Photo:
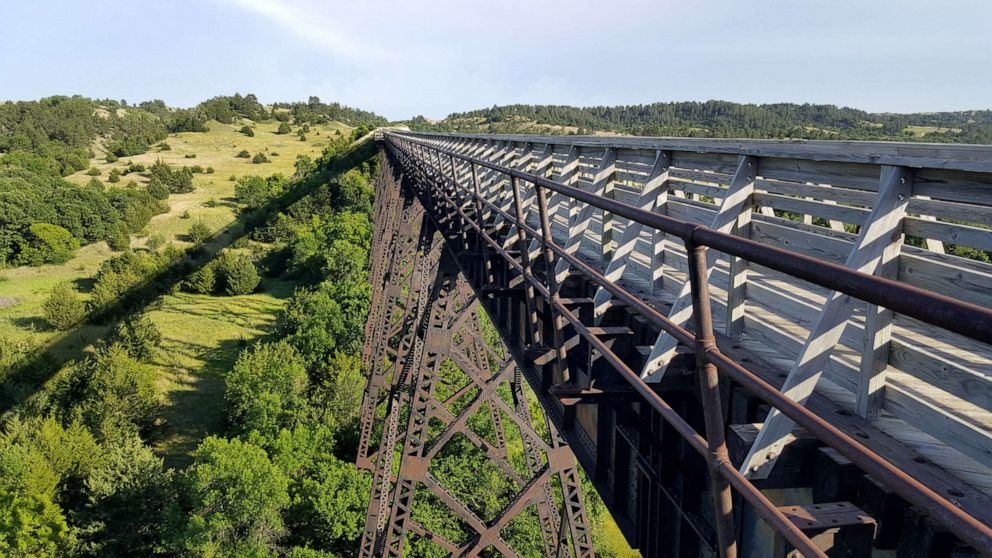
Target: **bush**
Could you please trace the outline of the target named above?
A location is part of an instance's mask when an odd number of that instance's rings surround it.
[[[302,131],[300,131],[298,135],[300,141],[306,142],[307,140],[307,138],[304,132]]]
[[[130,317],[120,323],[115,330],[113,339],[122,346],[131,357],[139,361],[145,362],[150,361],[162,340],[161,334],[153,322],[145,315]]]
[[[87,183],[87,187],[95,190],[102,191],[104,190],[104,184],[98,179],[94,177]]]
[[[80,321],[85,316],[85,308],[76,291],[67,283],[58,283],[52,290],[42,305],[43,314],[47,322],[53,327],[59,330],[68,330]]]
[[[47,263],[58,264],[64,263],[72,257],[74,252],[79,246],[79,241],[71,235],[69,231],[60,226],[47,223],[37,223],[29,226],[25,238],[26,243],[20,246],[20,251],[14,259],[16,264],[39,265]]]
[[[214,262],[210,262],[199,269],[191,273],[183,283],[183,288],[190,292],[201,294],[209,294],[215,291],[216,285],[216,266]]]
[[[204,171],[203,167],[199,165],[195,165],[192,167],[190,167],[190,171],[195,174],[202,174]]]
[[[192,159],[197,157],[198,156],[194,153],[188,153],[190,154],[186,154],[183,156],[187,159]]]
[[[224,292],[229,295],[240,295],[252,293],[259,286],[260,278],[254,263],[244,255],[235,255],[226,253],[217,259],[217,269]]]
[[[272,151],[274,152],[270,152],[269,156],[275,157],[280,155],[278,154],[280,153]]]
[[[157,252],[165,243],[165,237],[160,234],[154,234],[148,238],[145,245],[150,251]]]
[[[255,155],[252,159],[252,164],[259,164],[268,163],[269,159],[261,152]]]
[[[139,163],[130,163],[127,167],[124,174],[132,173],[133,172],[140,173],[145,172],[146,168],[143,164]]]
[[[109,247],[115,251],[124,251],[130,249],[130,237],[126,229],[127,228],[119,223],[111,229],[106,239]]]
[[[210,208],[214,208],[220,206],[220,202],[215,198],[211,198],[205,202],[204,203],[204,207]]]
[[[98,353],[95,359],[85,365],[87,377],[83,401],[81,405],[86,422],[94,429],[103,431],[121,429],[133,425],[140,429],[147,429],[152,426],[158,407],[154,368],[134,360],[123,345],[113,344]]]
[[[288,123],[284,122],[282,122],[278,127],[276,134],[287,134],[291,132],[292,131],[291,127]]]
[[[239,131],[242,134],[249,137],[253,137],[255,135],[253,129],[245,124]]]
[[[106,162],[109,163],[113,163],[118,161],[120,158],[116,155],[110,152],[108,152],[105,157]]]
[[[120,170],[115,168],[110,171],[108,178],[108,183],[119,183],[121,174]]]
[[[181,214],[180,214],[179,218],[185,220],[185,219],[189,219],[192,217],[191,216],[188,210],[183,210],[185,211]]]
[[[160,200],[164,200],[168,198],[170,194],[168,186],[159,179],[155,177],[153,177],[148,184],[147,189],[148,193],[154,198]]]
[[[272,440],[282,428],[293,428],[304,417],[307,405],[308,374],[302,358],[292,346],[284,342],[272,343],[263,343],[241,353],[236,363],[225,378],[226,387],[225,396],[229,411],[229,417],[238,432],[247,433],[257,431],[267,440]]]
[[[190,227],[188,234],[190,242],[196,244],[200,244],[206,241],[212,234],[211,228],[202,221],[198,221]]]
[[[159,180],[168,187],[170,193],[188,193],[194,191],[193,182],[193,173],[191,169],[187,167],[180,169],[175,169],[161,160],[158,160],[149,168],[150,178]]]
[[[303,124],[301,132],[304,133],[309,133],[311,130],[310,125],[308,124]]]
[[[97,176],[101,175],[101,171],[94,167],[90,167],[85,174],[89,176]]]
[[[234,157],[239,158],[251,158],[251,154],[246,150],[242,150]]]
[[[166,142],[162,141],[158,146],[161,152],[162,151],[167,151],[171,150],[171,145]]]
[[[206,173],[209,174],[213,174],[215,171],[214,167],[210,166],[208,166],[205,170]]]

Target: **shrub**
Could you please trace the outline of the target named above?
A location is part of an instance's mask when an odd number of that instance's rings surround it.
[[[59,330],[68,330],[80,321],[85,316],[85,307],[78,294],[68,283],[58,283],[51,291],[42,306],[43,314],[47,322],[53,327]]]
[[[273,151],[268,155],[274,157],[279,156],[279,153]]]
[[[153,357],[157,348],[161,343],[162,337],[160,332],[153,322],[145,315],[130,317],[120,323],[115,330],[113,339],[121,345],[131,357],[139,361],[146,362]]]
[[[254,263],[244,255],[235,255],[226,253],[217,259],[217,269],[225,293],[229,295],[240,295],[252,293],[259,286],[260,278]]]
[[[231,421],[238,431],[245,433],[257,431],[268,440],[273,439],[282,428],[292,428],[303,418],[307,405],[308,374],[302,358],[292,346],[285,342],[257,344],[254,348],[242,352],[234,366],[225,378],[226,387],[225,396]]]
[[[183,283],[183,288],[190,292],[201,294],[209,294],[215,291],[216,283],[216,266],[214,262],[210,262],[199,269],[191,273]]]
[[[110,230],[106,239],[109,247],[115,251],[124,251],[130,248],[130,237],[124,225],[119,223]]]
[[[202,174],[204,171],[203,167],[199,165],[195,165],[192,167],[190,167],[190,171],[195,174]]]
[[[108,182],[113,183],[119,183],[121,174],[120,170],[115,168],[110,171],[108,178]]]
[[[216,198],[211,198],[205,202],[204,203],[204,207],[210,208],[214,208],[220,205],[220,204]]]
[[[242,134],[249,137],[253,137],[255,135],[253,129],[245,124],[239,131]]]
[[[291,127],[288,123],[284,122],[282,122],[278,127],[276,134],[287,134],[291,132],[292,131]]]
[[[97,176],[101,175],[101,171],[95,167],[91,167],[91,168],[87,170],[86,175],[91,176]]]
[[[192,159],[197,157],[197,154],[193,153],[188,153],[190,154],[186,154],[183,156],[187,159]]]
[[[261,164],[269,162],[268,158],[264,154],[260,152],[255,155],[252,160],[252,164]]]
[[[94,177],[87,183],[87,187],[93,189],[101,191],[105,190],[104,189],[104,184],[98,179]]]
[[[150,251],[157,252],[165,243],[165,237],[160,234],[154,234],[148,238],[145,245]]]
[[[120,158],[116,155],[110,152],[108,152],[105,157],[106,162],[109,163],[113,163],[118,161]]]
[[[170,145],[166,142],[162,141],[158,146],[161,152],[162,151],[167,151],[171,150],[171,145]]]
[[[125,174],[129,173],[134,172],[140,173],[145,172],[146,168],[143,164],[139,163],[130,163],[127,168]]]
[[[298,135],[299,139],[299,140],[304,142],[307,141],[307,138],[304,132],[302,131],[300,131]]]
[[[239,158],[250,158],[251,154],[246,150],[242,150],[234,157]]]
[[[191,216],[188,210],[186,210],[178,217],[181,219],[187,219],[191,218]]]
[[[192,192],[194,188],[192,183],[193,173],[191,169],[187,167],[180,169],[175,169],[161,160],[157,160],[149,169],[150,176],[154,179],[156,178],[166,185],[171,193],[187,193]]]
[[[198,221],[190,227],[188,234],[190,241],[195,244],[200,244],[207,240],[212,234],[211,228],[202,221]]]
[[[61,226],[45,223],[37,223],[29,226],[25,238],[27,243],[21,246],[21,251],[14,260],[17,264],[40,265],[47,263],[59,264],[67,262],[79,246],[79,241],[72,236],[70,232]]]
[[[215,171],[214,167],[210,166],[208,166],[205,170],[206,173],[209,174],[213,174]]]
[[[155,383],[155,370],[151,367],[134,360],[123,345],[113,344],[98,353],[95,359],[87,364],[88,374],[83,401],[81,405],[85,419],[94,429],[105,430],[135,425],[140,429],[146,429],[152,426],[158,407],[158,400]]]
[[[148,193],[155,199],[164,200],[168,198],[170,194],[168,186],[156,177],[153,177],[148,184],[147,189]]]
[[[304,133],[309,133],[311,130],[310,125],[308,124],[303,124],[301,132]]]

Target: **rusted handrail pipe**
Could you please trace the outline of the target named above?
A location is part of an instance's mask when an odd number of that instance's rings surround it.
[[[985,343],[992,344],[992,310],[947,296],[923,290],[897,281],[860,272],[843,266],[710,229],[702,225],[643,210],[629,204],[597,195],[516,169],[504,167],[436,146],[415,138],[387,133],[391,137],[418,144],[472,163],[516,177],[658,230],[677,236],[687,243],[709,247],[720,251],[886,308]]]
[[[713,347],[706,351],[706,360],[717,366],[718,370],[779,410],[868,473],[874,476],[912,504],[927,511],[957,535],[977,549],[985,553],[992,549],[992,529],[958,508],[943,497],[909,476],[878,455],[819,416],[793,401],[749,370]],[[655,325],[665,330],[681,342],[692,345],[694,338],[693,334],[670,320],[635,296],[608,280],[589,266],[557,245],[552,239],[546,239],[548,245],[554,252],[634,308]],[[649,402],[656,399],[668,407],[635,373],[626,374],[615,364],[625,364],[603,345],[602,354],[641,395],[650,392]],[[519,221],[488,200],[482,199],[482,203],[538,240],[544,236],[525,223]],[[490,237],[480,230],[482,235],[511,265],[517,263]],[[688,226],[690,238],[700,230],[715,232],[698,225],[681,222]],[[543,297],[551,299],[549,294],[535,278],[528,278],[529,282],[533,282]],[[485,164],[489,167],[512,176],[516,170]],[[582,324],[567,310],[564,315],[572,325]],[[598,349],[598,337],[583,335]],[[733,474],[727,478],[736,489],[741,490]],[[563,190],[557,190],[567,195],[572,188],[558,185]],[[660,409],[656,409],[669,422],[671,417]],[[428,149],[444,151],[435,146],[424,144]],[[754,487],[741,476],[742,485]],[[452,153],[456,157],[471,161],[471,158]],[[695,442],[705,444],[705,440],[700,437]],[[523,274],[518,264],[512,266]],[[852,272],[847,268],[837,266],[843,271]],[[757,244],[766,250],[770,247]],[[787,256],[798,256],[788,252]],[[581,192],[592,198],[597,197]],[[688,439],[685,433],[676,427]]]

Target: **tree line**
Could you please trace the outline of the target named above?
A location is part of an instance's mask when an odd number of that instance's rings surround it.
[[[411,128],[417,130],[474,131],[505,133],[532,131],[536,125],[572,127],[575,133],[586,134],[596,131],[608,131],[647,136],[823,139],[915,141],[992,144],[992,110],[902,114],[869,112],[852,108],[821,104],[746,104],[723,101],[673,102],[618,106],[577,107],[561,105],[508,105],[451,114],[441,122],[433,123],[419,115],[410,121]],[[924,127],[925,134],[915,134],[910,127]]]

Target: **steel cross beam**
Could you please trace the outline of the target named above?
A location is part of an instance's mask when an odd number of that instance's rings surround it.
[[[369,374],[362,410],[358,465],[373,471],[373,483],[359,556],[401,556],[410,535],[433,543],[453,556],[475,556],[489,547],[507,556],[520,556],[501,531],[516,517],[533,507],[540,523],[544,555],[582,558],[594,556],[575,457],[549,422],[544,436],[535,429],[521,375],[505,346],[485,342],[478,299],[448,248],[449,243],[461,250],[470,248],[459,237],[444,238],[408,184],[417,177],[405,176],[386,160],[376,189],[375,228],[370,273],[373,291],[364,357]],[[457,434],[465,437],[487,456],[516,487],[502,496],[507,503],[491,518],[466,504],[433,473],[431,464]],[[460,540],[434,532],[428,521],[417,521],[417,499],[423,499],[425,491],[470,530]],[[522,440],[524,463],[511,461],[506,442],[508,428]],[[487,415],[492,430],[486,436],[475,431],[469,421]],[[377,424],[382,428],[376,453],[371,453]],[[500,392],[511,395],[508,402]]]

